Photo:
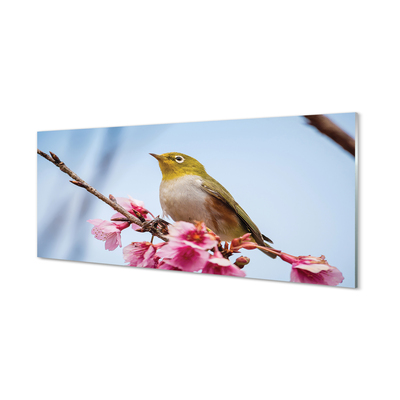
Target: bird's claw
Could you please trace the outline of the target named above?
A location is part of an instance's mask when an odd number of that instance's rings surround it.
[[[150,221],[146,221],[143,225],[141,229],[137,230],[139,232],[147,232],[154,233],[154,231],[158,231],[165,235],[169,234],[168,233],[168,225],[170,225],[170,223],[162,219],[158,216],[157,217]]]

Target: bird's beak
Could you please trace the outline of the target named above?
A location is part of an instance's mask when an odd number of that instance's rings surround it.
[[[162,155],[158,155],[153,153],[148,153],[159,161],[161,161],[164,157]]]

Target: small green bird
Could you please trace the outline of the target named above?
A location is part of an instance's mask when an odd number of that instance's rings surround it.
[[[187,155],[180,153],[171,152],[160,155],[149,153],[158,160],[163,179],[160,185],[160,203],[165,216],[169,216],[175,221],[184,221],[188,222],[201,221],[224,241],[229,241],[250,232],[254,241],[261,246],[270,247],[265,241],[273,243],[270,239],[263,235],[247,214],[224,187],[207,173],[203,165],[195,159]],[[274,254],[264,251],[269,257],[276,258]]]

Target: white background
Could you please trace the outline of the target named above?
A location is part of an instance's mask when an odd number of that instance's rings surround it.
[[[201,1],[99,2],[101,1],[16,1],[0,7],[1,48],[2,216],[2,260],[0,272],[0,394],[3,399],[310,399],[398,398],[399,327],[398,322],[399,289],[398,230],[399,69],[398,46],[399,31],[395,1],[368,2],[354,1],[321,2],[317,1]],[[36,131],[44,130],[246,118],[359,111],[360,115],[360,203],[359,290],[344,289],[264,281],[235,279],[36,259]]]

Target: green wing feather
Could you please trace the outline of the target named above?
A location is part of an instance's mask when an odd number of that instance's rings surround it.
[[[208,175],[206,179],[202,183],[202,189],[206,191],[209,194],[215,197],[223,202],[232,208],[236,213],[247,229],[251,234],[256,243],[261,246],[270,247],[265,241],[273,243],[270,239],[263,235],[255,224],[241,206],[236,202],[231,194],[218,182],[215,179]],[[266,251],[260,250],[272,258],[276,258],[276,255]]]

